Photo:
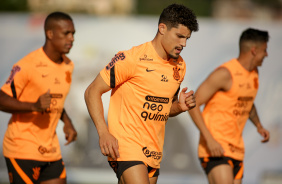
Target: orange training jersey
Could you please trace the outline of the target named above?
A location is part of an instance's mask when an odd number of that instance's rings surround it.
[[[245,124],[249,117],[249,113],[252,107],[254,100],[256,96],[259,85],[258,80],[258,74],[257,70],[250,72],[243,68],[237,59],[233,59],[227,62],[220,66],[228,69],[231,75],[232,79],[232,85],[230,90],[226,92],[222,91],[216,92],[214,96],[209,100],[204,109],[203,114],[204,119],[207,127],[213,136],[221,145],[225,151],[224,155],[231,158],[239,160],[243,160],[244,156],[244,144],[242,134]],[[210,156],[206,144],[203,137],[200,137],[199,150],[198,148],[199,157],[206,157]]]
[[[35,102],[38,100],[39,96],[45,93],[50,89],[50,93],[52,97],[50,109],[43,113],[39,112],[21,113],[13,113],[8,125],[8,127],[4,137],[3,146],[3,153],[6,157],[22,159],[29,159],[41,161],[54,161],[61,158],[61,153],[58,140],[56,133],[56,128],[64,106],[64,102],[69,90],[71,82],[71,77],[73,69],[73,63],[66,57],[64,57],[64,61],[60,64],[56,64],[47,57],[42,48],[41,48],[30,53],[14,65],[10,76],[1,89],[7,94],[23,102]]]
[[[141,45],[134,47],[127,51],[119,52],[111,61],[100,73],[105,82],[112,88],[108,117],[109,132],[118,139],[120,157],[117,161],[134,161],[132,160],[142,161],[155,168],[159,168],[161,160],[163,156],[163,148],[165,129],[165,125],[168,119],[173,98],[180,86],[185,74],[186,68],[185,62],[180,56],[178,60],[174,59],[167,61],[159,57],[150,41]]]

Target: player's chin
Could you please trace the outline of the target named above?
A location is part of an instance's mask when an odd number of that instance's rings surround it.
[[[177,54],[171,54],[170,57],[174,59],[178,59],[179,58],[179,54],[175,53]]]
[[[64,54],[68,54],[70,51],[70,49],[65,49],[64,52]]]

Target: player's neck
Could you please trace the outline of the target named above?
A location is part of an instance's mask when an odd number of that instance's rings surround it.
[[[167,60],[168,62],[169,58],[169,57],[162,45],[160,41],[160,37],[159,39],[157,35],[152,41],[152,44],[155,50],[159,56],[160,57],[164,60]]]
[[[59,64],[62,63],[63,59],[61,54],[55,51],[51,48],[46,45],[44,45],[43,48],[43,50],[49,59],[55,63]]]
[[[255,66],[254,65],[252,61],[252,58],[251,58],[244,56],[240,56],[237,58],[238,62],[242,65],[242,67],[246,69],[246,70],[251,72],[252,71],[257,67]]]

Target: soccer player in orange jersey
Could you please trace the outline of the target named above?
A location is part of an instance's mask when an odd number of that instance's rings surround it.
[[[64,123],[64,131],[67,142],[66,145],[77,139],[77,133],[73,126],[71,121],[64,108],[64,103],[70,88],[72,71],[74,66],[72,61],[65,56],[71,49],[74,39],[75,28],[71,17],[65,13],[59,12],[55,12],[48,15],[45,21],[44,27],[46,40],[44,46],[28,54],[14,65],[11,74],[6,82],[2,87],[0,91],[0,110],[7,112],[12,114],[3,142],[3,153],[7,165],[10,183],[16,184],[33,183],[56,184],[62,184],[66,183],[66,170],[62,158],[59,143],[56,132],[56,127],[60,118]]]
[[[141,45],[133,47],[129,50],[119,52],[114,56],[109,64],[103,69],[89,86],[85,93],[85,99],[91,117],[97,129],[101,151],[103,155],[108,156],[109,163],[114,170],[116,174],[120,184],[153,184],[157,183],[160,165],[163,155],[163,147],[164,141],[165,125],[169,117],[191,109],[195,106],[193,91],[186,92],[187,88],[182,89],[178,98],[179,91],[181,82],[183,81],[186,69],[186,65],[180,54],[183,49],[186,45],[187,40],[191,37],[192,31],[198,31],[198,25],[196,17],[192,11],[183,5],[173,4],[163,10],[159,20],[158,31],[154,39]],[[102,94],[112,89],[108,117],[108,126],[104,118],[103,105],[101,98]]]
[[[262,65],[263,59],[268,55],[267,50],[267,44],[269,37],[268,32],[250,28],[244,31],[241,35],[239,45],[240,52],[238,58],[234,58],[215,69],[199,87],[195,94],[197,106],[189,112],[195,124],[201,132],[198,150],[198,154],[201,164],[207,175],[210,184],[238,184],[242,183],[243,172],[244,168],[243,162],[244,156],[244,144],[242,134],[245,124],[249,118],[256,127],[258,132],[263,138],[262,142],[268,142],[270,134],[262,125],[259,119],[254,102],[259,85],[258,74],[258,67]],[[201,105],[206,105],[201,115],[200,108]]]

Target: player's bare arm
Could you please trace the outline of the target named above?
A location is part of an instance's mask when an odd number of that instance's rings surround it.
[[[76,140],[77,138],[77,133],[73,125],[71,120],[68,115],[65,109],[64,108],[61,115],[61,119],[64,123],[64,125],[63,130],[65,134],[65,138],[67,142],[64,144],[67,145],[72,142]]]
[[[224,151],[221,145],[215,140],[206,126],[202,115],[200,110],[200,106],[207,103],[212,96],[218,91],[222,90],[224,91],[228,91],[231,86],[232,82],[230,73],[229,72],[226,68],[218,68],[208,76],[208,78],[200,85],[195,94],[196,102],[196,107],[193,109],[189,111],[189,113],[192,119],[197,127],[198,128],[205,139],[207,143],[211,156],[215,157],[222,156],[223,156],[224,152]]]
[[[194,91],[192,90],[186,93],[186,91],[189,89],[186,87],[184,88],[183,88],[179,94],[179,100],[178,98],[178,94],[175,95],[173,99],[172,105],[171,107],[169,116],[172,117],[173,117],[183,112],[190,110],[194,108],[196,104],[194,96]]]
[[[0,92],[0,110],[5,112],[14,113],[23,113],[30,112],[34,111],[43,112],[48,108],[50,107],[51,99],[50,92],[49,90],[45,93],[41,95],[35,103],[27,102],[22,102],[8,95],[4,92],[1,89]]]
[[[111,158],[115,160],[120,157],[119,156],[118,145],[118,140],[113,136],[109,133],[107,124],[106,123],[104,117],[104,111],[101,97],[105,93],[111,89],[104,81],[100,75],[101,74],[98,74],[94,81],[89,85],[85,92],[85,100],[89,114],[93,121],[96,127],[99,137],[99,142],[101,151],[104,156],[108,156],[113,157]]]
[[[252,108],[250,112],[249,118],[251,121],[257,128],[258,133],[263,137],[263,140],[260,141],[264,143],[269,141],[270,135],[269,131],[265,129],[264,128],[260,122],[255,105],[253,104]]]

